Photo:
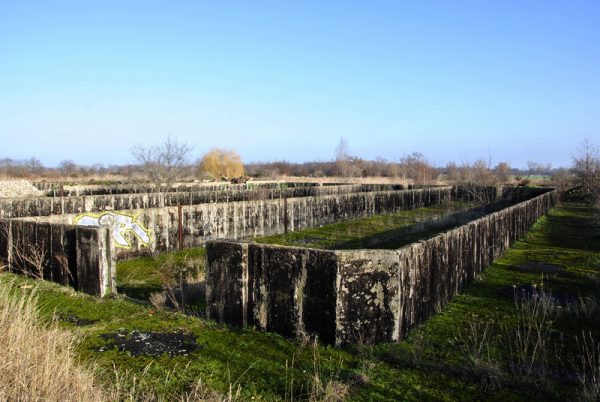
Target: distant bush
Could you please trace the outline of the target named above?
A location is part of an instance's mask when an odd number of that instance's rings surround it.
[[[244,176],[244,167],[240,157],[235,151],[215,148],[205,154],[200,161],[198,167],[200,174],[208,175],[217,180],[236,178]]]
[[[527,179],[522,179],[518,181],[518,186],[528,186],[531,182],[531,180]]]

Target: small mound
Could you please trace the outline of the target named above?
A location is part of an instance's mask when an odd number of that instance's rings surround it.
[[[198,349],[199,347],[193,335],[178,331],[169,333],[153,332],[146,332],[134,330],[128,333],[120,332],[102,335],[102,338],[112,341],[96,350],[102,352],[116,348],[122,352],[127,352],[134,356],[145,355],[156,357],[166,354],[170,357],[177,356],[186,356]]]
[[[29,182],[21,179],[22,180],[4,180],[0,181],[0,198],[26,197],[31,196],[41,196],[42,192]]]

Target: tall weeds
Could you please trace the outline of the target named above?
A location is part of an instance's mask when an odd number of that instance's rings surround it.
[[[239,389],[230,389],[226,395],[222,395],[205,386],[200,378],[189,390],[175,395],[161,396],[141,385],[146,374],[145,370],[138,376],[116,370],[112,373],[103,372],[100,368],[78,362],[75,350],[77,339],[74,334],[58,328],[55,322],[45,323],[39,318],[38,301],[35,288],[28,294],[15,291],[15,283],[7,282],[0,285],[0,400],[21,401],[121,401],[223,401],[228,402],[239,400]],[[100,378],[100,374],[105,381],[109,378],[110,386]],[[165,381],[170,377],[167,373]]]
[[[305,400],[311,402],[337,402],[344,401],[347,397],[349,393],[349,386],[339,380],[339,372],[333,373],[323,368],[319,351],[318,343],[315,339],[311,345],[312,353],[312,367],[308,370],[302,370],[303,374],[303,378],[299,381],[300,385],[300,390],[296,389],[298,385],[294,376],[295,354],[292,357],[291,364],[286,363],[286,379],[285,400],[291,402],[297,400]]]
[[[188,390],[168,395],[158,395],[146,380],[150,366],[137,375],[114,368],[113,373],[92,365],[79,362],[76,355],[77,338],[75,334],[58,328],[56,322],[48,323],[39,318],[38,299],[35,288],[28,293],[23,292],[14,282],[3,282],[0,288],[0,401],[93,401],[190,401],[231,402],[244,400],[239,379],[231,383],[226,393],[221,394],[206,386],[201,379],[191,384]],[[322,366],[318,346],[315,342],[312,346],[313,357],[311,369],[305,372],[301,381],[303,392],[299,399],[313,401],[343,401],[348,393],[348,387]],[[294,384],[292,375],[285,399],[294,400],[299,396],[293,390]],[[172,372],[166,373],[163,381],[168,382],[175,372],[175,367]]]
[[[5,284],[0,289],[0,400],[57,401],[99,401],[107,399],[108,395],[95,379],[90,369],[77,363],[74,350],[76,343],[74,336],[57,328],[56,325],[46,325],[39,320],[35,292],[17,297],[9,293],[12,286]]]
[[[497,387],[507,379],[518,382],[534,379],[539,382],[547,376],[551,352],[560,347],[552,341],[551,334],[552,325],[560,310],[557,300],[548,292],[544,291],[543,285],[534,285],[530,292],[514,287],[514,308],[508,316],[484,320],[475,315],[466,321],[463,326],[455,335],[455,339],[474,370],[481,376],[485,386]]]
[[[539,378],[544,378],[548,365],[548,357],[551,345],[550,329],[558,314],[559,306],[555,298],[548,292],[544,291],[542,286],[533,285],[531,293],[521,289],[520,294],[515,288],[513,323],[504,322],[501,326],[504,333],[504,344],[509,353],[509,370],[516,375],[532,375]]]
[[[583,332],[581,337],[576,337],[577,349],[577,354],[573,356],[571,361],[580,387],[579,399],[583,401],[598,401],[600,398],[600,342],[594,340],[591,333]]]

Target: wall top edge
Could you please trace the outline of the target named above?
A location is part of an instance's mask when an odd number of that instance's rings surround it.
[[[396,249],[362,249],[340,250],[322,249],[297,246],[289,246],[276,244],[260,243],[249,241],[229,239],[208,240],[206,244],[213,243],[224,243],[255,244],[270,248],[293,250],[303,250],[319,252],[328,252],[333,253],[341,257],[349,257],[355,254],[387,254],[391,255],[406,251],[419,245],[424,243],[436,241],[436,239],[450,236],[454,232],[462,229],[467,226],[479,224],[491,217],[496,218],[505,213],[529,203],[536,201],[540,198],[557,192],[557,190],[552,188],[547,188],[547,191],[530,199],[526,200],[473,220],[466,223],[455,228],[444,231],[432,237],[411,243]]]

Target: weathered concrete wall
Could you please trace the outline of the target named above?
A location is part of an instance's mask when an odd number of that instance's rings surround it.
[[[238,326],[255,326],[263,330],[275,332],[291,337],[309,333],[328,343],[335,343],[336,259],[335,253],[331,251],[273,246],[251,243],[224,241],[214,241],[207,249],[207,258],[212,268],[206,271],[207,295],[207,317],[220,322],[225,322]]]
[[[7,199],[0,199],[0,218],[9,218],[43,216],[70,214],[79,214],[88,212],[117,211],[139,209],[160,208],[172,206],[188,206],[209,203],[262,200],[305,197],[325,195],[342,195],[358,192],[389,191],[401,189],[401,185],[359,185],[273,187],[263,186],[249,188],[233,186],[227,186],[222,189],[201,190],[188,192],[145,193],[72,196],[68,197],[38,197]]]
[[[340,283],[338,290],[338,321],[336,343],[341,344],[359,341],[378,342],[400,340],[408,330],[435,314],[457,294],[460,289],[505,252],[513,242],[525,234],[536,220],[557,203],[557,192],[552,191],[493,213],[431,238],[402,248],[393,252],[384,251],[374,257],[371,252],[338,252],[343,265],[338,268]],[[386,320],[387,325],[361,325],[365,318],[389,316],[394,316],[393,325]],[[371,269],[366,275],[366,280],[361,280],[359,272],[352,267],[359,262],[365,264],[366,259]],[[370,309],[359,315],[355,312],[364,309],[364,300],[370,300]]]
[[[207,287],[211,289],[207,294],[207,315],[211,318],[236,325],[249,325],[290,336],[305,332],[318,336],[324,341],[339,344],[360,342],[370,343],[400,340],[408,330],[437,312],[466,284],[504,252],[515,240],[524,235],[533,223],[557,202],[557,191],[551,191],[480,218],[429,239],[395,250],[369,250],[331,251],[236,242],[221,241],[207,242]],[[230,320],[223,313],[228,303],[220,294],[237,301],[235,316],[245,318]],[[231,286],[230,279],[240,284],[239,289]],[[233,251],[233,258],[221,254]],[[229,289],[223,294],[221,288]]]
[[[47,195],[52,197],[61,196],[73,196],[106,195],[146,193],[151,193],[156,192],[156,187],[147,183],[131,184],[108,184],[110,185],[96,184],[63,185],[60,183],[49,183],[36,183],[35,185],[39,190],[44,191]],[[161,187],[160,192],[185,192],[208,191],[222,191],[230,189],[237,190],[266,189],[283,189],[287,188],[319,186],[321,183],[287,182],[282,181],[260,182],[255,182],[251,181],[243,184],[233,184],[229,182],[197,183],[189,183],[177,185],[170,188]]]
[[[147,243],[139,236],[127,232],[128,244],[121,245],[117,251],[117,258],[123,258],[142,253],[152,253],[198,246],[209,240],[221,238],[239,239],[280,233],[337,222],[343,220],[420,207],[450,201],[452,187],[440,187],[414,190],[357,193],[269,200],[200,204],[191,206],[114,211],[130,217],[146,229],[152,241]],[[75,223],[80,215],[69,214],[42,218],[24,218],[30,220],[67,224]],[[115,230],[123,230],[122,226],[115,226]]]
[[[116,292],[116,275],[114,254],[112,250],[110,232],[105,228],[97,228],[14,220],[0,220],[0,258],[9,269],[17,272],[36,276],[41,275],[44,279],[71,286],[86,293],[98,296],[105,296]]]

